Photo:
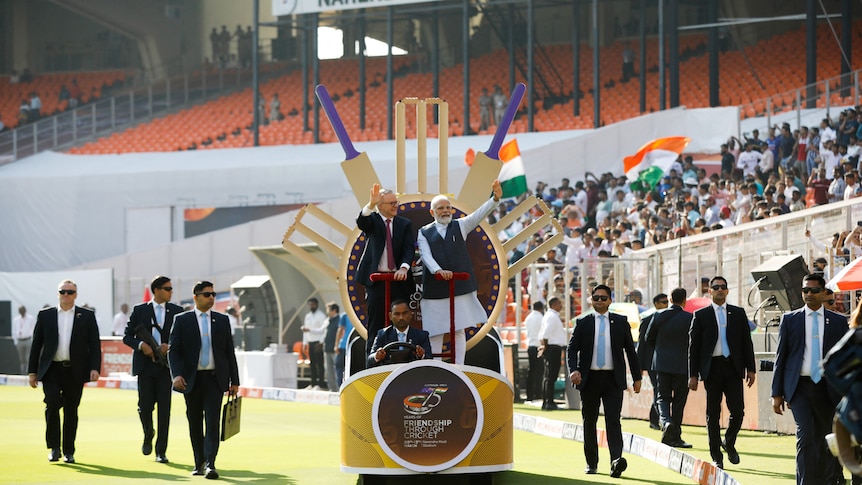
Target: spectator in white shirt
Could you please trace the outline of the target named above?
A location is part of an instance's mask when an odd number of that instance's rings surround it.
[[[123,303],[120,308],[120,311],[114,315],[113,320],[113,327],[112,334],[115,336],[123,336],[128,322],[129,316],[128,311],[129,309],[127,304]]]
[[[12,320],[12,338],[18,352],[21,375],[26,375],[34,328],[36,320],[31,314],[27,313],[25,306],[21,305],[18,310],[19,315]]]
[[[532,401],[541,397],[542,377],[544,366],[542,361],[538,354],[538,349],[541,343],[540,334],[544,309],[544,303],[537,301],[532,304],[532,310],[528,316],[524,319],[524,325],[526,329],[527,337],[528,371],[526,392],[528,401]]]

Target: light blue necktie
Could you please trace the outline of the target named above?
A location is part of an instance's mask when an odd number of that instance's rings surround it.
[[[207,367],[209,363],[210,341],[210,333],[208,319],[208,315],[205,313],[201,313],[201,323],[202,329],[201,342],[200,365],[202,367]]]
[[[719,329],[721,344],[721,350],[722,354],[725,358],[729,356],[729,347],[727,339],[726,329],[727,325],[725,312],[725,308],[722,306],[718,306]]]
[[[821,348],[819,324],[819,314],[816,312],[812,312],[811,316],[812,320],[811,353],[811,368],[810,375],[813,382],[818,383],[821,377],[821,373],[819,363],[821,359]]]
[[[159,328],[160,327],[163,327],[163,320],[164,322],[163,313],[163,307],[160,305],[156,305],[156,321],[159,327],[154,326],[153,329],[153,337],[156,343],[161,343],[161,338]]]
[[[397,332],[399,342],[405,342],[406,340],[406,334],[403,332]]]
[[[599,326],[598,330],[599,332],[598,336],[596,364],[601,370],[605,365],[605,326],[604,321],[605,317],[603,315],[599,315],[598,318]]]

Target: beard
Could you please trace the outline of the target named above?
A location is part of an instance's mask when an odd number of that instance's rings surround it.
[[[452,217],[451,215],[445,216],[436,216],[435,214],[435,221],[440,224],[447,225],[452,221]]]

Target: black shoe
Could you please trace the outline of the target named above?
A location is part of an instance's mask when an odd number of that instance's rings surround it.
[[[597,468],[595,467],[588,466],[584,469],[584,473],[587,474],[597,474]]]
[[[156,453],[155,461],[159,463],[167,464],[169,461],[166,456],[162,453]]]
[[[543,406],[544,411],[545,410],[553,411],[559,409],[556,403],[554,402],[550,402]]]
[[[152,441],[152,439],[145,439],[142,446],[141,450],[143,455],[147,456],[151,454],[153,450]]]
[[[214,466],[207,466],[205,470],[205,478],[210,479],[218,479],[219,475]]]
[[[66,463],[70,464],[74,464],[75,462],[74,456],[71,454],[66,454],[63,461]]]
[[[714,467],[718,469],[724,469],[723,460],[719,459],[721,460],[714,460],[712,463]]]
[[[738,453],[733,445],[728,445],[724,439],[721,445],[725,450],[727,454],[730,463],[735,465],[740,463],[740,458]]]
[[[664,423],[662,434],[662,438],[661,442],[672,447],[674,443],[680,440],[678,438],[679,434],[676,425],[670,422]]]
[[[676,448],[689,449],[693,447],[692,445],[680,439],[679,439],[672,443],[668,443],[669,446]]]
[[[627,466],[627,462],[625,458],[621,457],[612,462],[611,467],[611,472],[610,476],[614,478],[619,478],[622,474],[622,472],[626,470]]]
[[[660,430],[661,428],[661,426],[657,423],[650,422],[649,427],[654,430]]]
[[[194,476],[201,476],[205,475],[205,471],[203,466],[201,466],[193,468],[191,475]]]
[[[56,448],[54,448],[49,451],[48,457],[48,461],[51,462],[57,462],[60,460],[61,454],[60,449]]]

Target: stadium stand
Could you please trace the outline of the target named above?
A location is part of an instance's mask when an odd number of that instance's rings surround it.
[[[71,72],[42,74],[35,77],[32,82],[26,83],[21,82],[12,84],[9,76],[0,76],[0,119],[7,128],[14,128],[19,126],[18,114],[20,104],[23,99],[30,100],[30,92],[36,92],[42,101],[41,116],[47,116],[63,112],[69,107],[67,101],[58,99],[62,85],[70,87],[73,80],[77,80],[80,91],[79,103],[84,104],[101,97],[105,88],[111,88],[127,80],[127,73],[123,71],[102,71],[100,72]]]

